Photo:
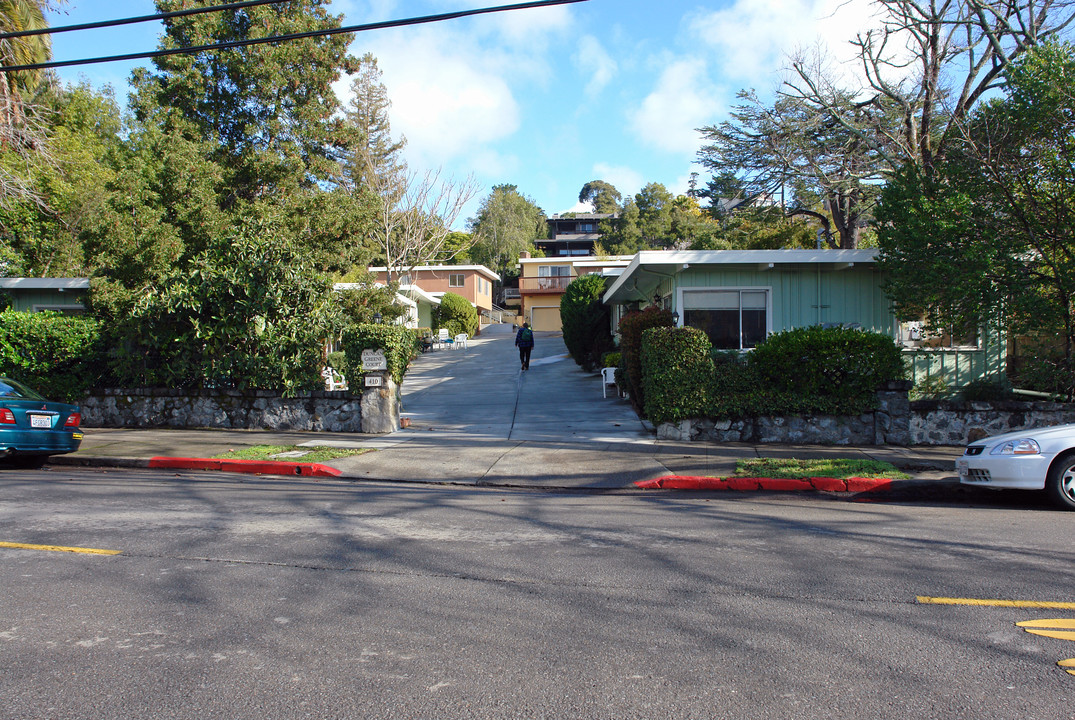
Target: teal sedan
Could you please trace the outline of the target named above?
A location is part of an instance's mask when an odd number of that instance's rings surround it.
[[[71,404],[50,401],[20,382],[0,376],[0,456],[25,465],[42,465],[49,455],[62,454],[77,451],[83,437],[80,427],[81,415],[79,407]]]

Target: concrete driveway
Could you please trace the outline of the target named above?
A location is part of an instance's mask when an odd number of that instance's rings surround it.
[[[528,371],[522,372],[514,342],[514,329],[508,325],[493,325],[469,343],[468,349],[439,350],[423,354],[413,362],[403,384],[403,416],[411,420],[410,432],[435,432],[440,436],[550,442],[652,442],[653,436],[627,403],[611,391],[603,398],[600,375],[585,372],[568,356],[561,333],[535,333],[535,346]]]

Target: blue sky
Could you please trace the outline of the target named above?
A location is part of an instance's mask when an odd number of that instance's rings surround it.
[[[579,189],[591,179],[612,182],[624,195],[636,193],[647,182],[660,182],[676,193],[685,192],[700,142],[696,127],[725,119],[739,89],[752,87],[767,96],[778,86],[790,53],[819,46],[831,63],[847,63],[852,55],[847,41],[870,24],[868,0],[734,0],[698,2],[675,0],[589,0],[578,4],[484,16],[414,27],[357,34],[351,51],[357,56],[370,51],[377,57],[390,98],[393,132],[407,137],[406,158],[413,171],[437,170],[458,180],[471,176],[481,189],[462,217],[473,216],[477,203],[496,184],[513,183],[549,214],[576,209]],[[57,60],[153,50],[163,29],[158,23],[55,35],[52,55]],[[345,15],[344,24],[356,24],[502,4],[507,0],[334,0],[329,11]],[[50,17],[53,26],[155,13],[152,0],[69,0],[64,13]],[[60,69],[61,79],[73,82],[85,77],[97,86],[109,82],[124,99],[131,69],[140,63],[112,63]],[[337,87],[342,94],[349,83],[343,79]]]

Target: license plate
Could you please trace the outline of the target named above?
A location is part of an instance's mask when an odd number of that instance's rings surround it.
[[[969,475],[969,463],[966,461],[957,461],[957,469],[960,479],[966,479]]]
[[[30,424],[31,428],[37,428],[50,429],[52,426],[53,417],[48,415],[30,415]]]

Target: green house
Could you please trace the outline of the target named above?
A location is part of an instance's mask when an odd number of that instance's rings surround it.
[[[674,311],[678,324],[705,329],[715,348],[747,351],[773,333],[804,326],[839,325],[888,334],[903,347],[915,383],[938,378],[951,388],[962,387],[974,379],[1003,375],[1005,364],[1004,338],[990,337],[983,332],[973,337],[924,336],[919,324],[897,322],[891,301],[882,288],[884,275],[877,267],[875,249],[842,250],[643,251],[637,254],[604,295],[604,302],[612,307],[614,329],[625,312],[655,305]]]
[[[22,312],[38,312],[48,310],[61,312],[67,314],[83,314],[89,292],[90,282],[88,278],[0,278],[0,288],[10,301],[11,309]]]

